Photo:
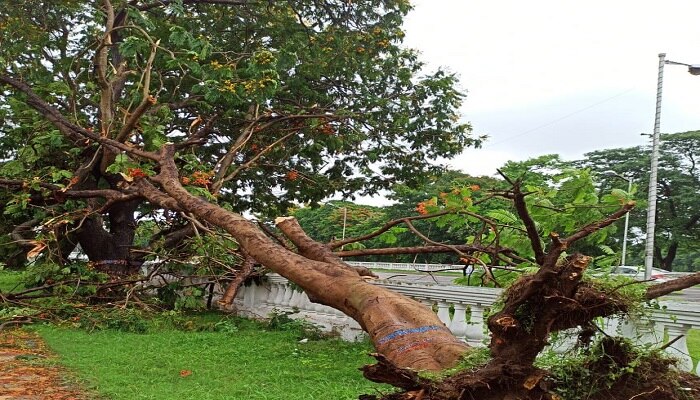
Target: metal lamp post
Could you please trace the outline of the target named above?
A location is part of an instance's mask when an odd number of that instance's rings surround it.
[[[693,75],[700,75],[700,64],[689,64],[672,61],[665,59],[666,53],[659,53],[659,59],[655,119],[652,140],[651,166],[649,183],[645,250],[645,280],[651,280],[654,254],[654,238],[656,211],[657,189],[657,179],[659,152],[660,124],[663,77],[664,65],[680,65],[688,67],[689,73]]]
[[[347,214],[347,206],[342,206],[343,212],[343,221],[342,236],[341,240],[345,239],[346,232]],[[342,208],[332,203],[325,203],[325,205],[329,205],[333,207],[340,208]],[[342,246],[341,247],[341,252],[344,248],[344,245]]]
[[[626,259],[627,247],[629,224],[629,218],[630,210],[625,215],[624,231],[623,235],[622,250],[621,260],[620,265],[622,266],[626,265]],[[603,174],[615,177],[624,180],[628,182],[627,193],[629,194],[632,189],[632,184],[633,180],[632,177],[626,177],[615,172],[616,171],[604,171]]]

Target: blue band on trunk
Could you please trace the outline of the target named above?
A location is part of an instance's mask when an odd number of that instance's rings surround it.
[[[385,343],[396,338],[415,333],[422,333],[430,331],[445,329],[440,326],[431,325],[433,326],[425,326],[407,329],[403,329],[395,331],[383,337],[377,341],[377,344],[380,345]]]

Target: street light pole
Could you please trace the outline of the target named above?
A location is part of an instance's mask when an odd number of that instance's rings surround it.
[[[628,236],[629,220],[629,216],[630,212],[628,211],[625,216],[623,240],[622,248],[621,263],[620,265],[626,265],[625,261],[626,261],[627,244]],[[632,177],[626,178],[622,177],[628,181],[628,186],[627,193],[629,194],[632,189]]]
[[[343,212],[343,221],[342,236],[341,241],[345,239],[346,232],[347,218],[347,206],[342,206]],[[340,208],[340,207],[332,203],[325,203],[325,205],[329,205],[336,208]],[[344,245],[342,246],[341,247],[341,252],[344,248]]]
[[[344,206],[343,209],[343,220],[342,239],[340,240],[344,240],[345,238],[346,231],[347,213],[347,206]],[[344,247],[343,245],[341,248],[342,251],[342,247]]]
[[[622,248],[622,252],[620,265],[622,266],[626,265],[626,257],[628,236],[629,224],[629,218],[630,210],[625,215],[625,220],[623,237]],[[632,189],[632,184],[633,180],[631,176],[627,177],[623,176],[612,170],[608,170],[603,172],[603,174],[625,180],[628,184],[627,189],[628,196]]]
[[[648,195],[645,250],[645,267],[644,280],[650,280],[653,265],[654,249],[654,240],[657,192],[657,177],[659,150],[660,122],[664,66],[666,62],[664,53],[660,53],[659,56],[655,119],[652,140],[651,167],[650,174]]]
[[[659,53],[659,59],[655,119],[653,135],[652,136],[652,145],[651,164],[649,184],[646,228],[645,259],[645,280],[650,280],[653,265],[654,251],[654,237],[656,213],[657,187],[657,177],[659,153],[661,105],[662,95],[664,64],[688,66],[688,72],[692,75],[700,75],[700,64],[689,64],[667,60],[665,59],[666,53]]]

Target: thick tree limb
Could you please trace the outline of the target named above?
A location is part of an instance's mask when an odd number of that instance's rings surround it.
[[[519,180],[513,183],[512,194],[508,194],[511,197],[505,196],[512,199],[517,213],[526,228],[526,232],[535,256],[535,260],[541,265],[545,262],[545,254],[541,239],[537,230],[536,225],[527,208],[525,198],[527,194],[522,192],[520,186],[523,182]],[[501,172],[501,176],[505,176]]]
[[[236,275],[227,287],[222,297],[218,302],[221,306],[228,306],[232,304],[239,288],[243,283],[252,273],[254,271],[255,259],[247,255],[246,255],[244,260],[240,267],[240,269],[236,271]]]
[[[322,244],[311,239],[301,227],[295,217],[279,217],[275,219],[275,224],[285,236],[291,240],[297,248],[300,254],[305,257],[318,261],[330,262],[335,264],[344,265],[343,261],[333,253],[329,248]]]
[[[665,282],[652,285],[647,290],[645,296],[647,300],[655,299],[662,296],[678,291],[700,284],[700,272],[699,272],[685,276]]]
[[[332,249],[338,248],[350,243],[358,242],[370,239],[380,235],[395,226],[408,221],[420,220],[433,218],[448,214],[452,211],[444,210],[435,213],[423,215],[402,218],[390,221],[379,229],[371,233],[353,238],[348,238],[338,241],[333,241],[328,244]]]
[[[56,109],[48,104],[41,98],[25,83],[4,74],[0,76],[0,83],[5,83],[24,93],[27,97],[27,103],[48,120],[69,138],[76,140],[82,138],[91,140],[109,147],[124,151],[135,156],[150,160],[157,161],[159,158],[157,154],[141,150],[132,146],[104,137],[70,122]]]
[[[315,241],[309,237],[303,230],[295,217],[280,217],[275,220],[276,226],[283,232],[285,236],[291,240],[298,249],[301,255],[313,260],[326,262],[356,271],[362,276],[367,276],[378,277],[372,272],[368,268],[362,267],[355,267],[347,265],[337,255],[332,252],[330,248],[325,245]]]
[[[102,136],[109,136],[109,132],[113,119],[113,88],[111,83],[107,77],[107,72],[109,61],[109,52],[112,44],[110,31],[114,28],[115,16],[115,11],[110,0],[103,0],[103,10],[106,16],[105,27],[105,32],[97,50],[96,49],[94,63],[98,84],[101,90],[99,106],[100,116],[101,132]]]
[[[138,193],[145,197],[149,201],[162,207],[175,211],[184,212],[184,210],[176,200],[160,191],[147,180],[145,179],[138,179],[133,185],[136,189]]]

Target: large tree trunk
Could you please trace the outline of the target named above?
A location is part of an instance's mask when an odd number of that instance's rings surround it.
[[[77,232],[77,237],[81,247],[95,267],[100,271],[109,274],[111,278],[118,279],[138,273],[142,261],[133,256],[132,252],[133,242],[135,234],[136,222],[134,218],[134,213],[141,200],[132,200],[113,205],[108,212],[109,218],[109,230],[106,229],[103,219],[100,215],[89,216],[82,223]]]
[[[172,156],[173,148],[169,147],[164,150],[161,162],[161,172],[157,179],[167,196],[142,179],[136,185],[142,195],[169,208],[186,210],[202,220],[222,228],[231,234],[248,254],[260,263],[298,285],[304,290],[312,301],[338,309],[354,319],[367,331],[375,347],[392,362],[401,367],[428,370],[440,370],[454,366],[468,346],[453,335],[431,309],[405,296],[366,282],[358,270],[347,265],[336,259],[330,259],[323,249],[310,246],[300,249],[306,256],[292,252],[273,241],[254,224],[243,217],[190,194],[180,184]],[[305,241],[301,238],[296,245],[303,246]],[[287,235],[294,235],[288,230]]]
[[[678,245],[678,241],[672,241],[670,244],[665,257],[662,254],[661,247],[655,245],[654,253],[655,259],[659,268],[668,271],[672,271],[672,265],[677,253]]]

